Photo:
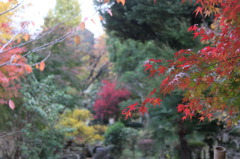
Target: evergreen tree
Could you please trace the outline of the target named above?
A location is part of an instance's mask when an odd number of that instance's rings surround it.
[[[173,48],[181,49],[186,48],[191,48],[197,44],[192,41],[192,34],[187,32],[187,29],[190,25],[203,23],[201,17],[196,17],[192,14],[196,7],[192,4],[188,3],[181,4],[181,0],[169,0],[167,1],[163,0],[159,0],[154,5],[152,0],[136,0],[126,1],[126,3],[123,7],[120,3],[118,3],[112,0],[109,6],[111,10],[113,16],[110,15],[106,9],[99,9],[100,14],[104,17],[103,25],[107,29],[107,33],[113,31],[113,34],[122,39],[126,39],[131,38],[135,40],[145,41],[148,40],[153,40],[160,43],[164,42],[168,44]],[[96,3],[98,6],[102,4],[96,1]]]
[[[158,87],[159,80],[163,79],[163,76],[157,79],[153,77],[149,81],[143,67],[144,63],[149,62],[146,60],[153,58],[158,58],[167,60],[173,58],[173,54],[176,50],[186,48],[195,48],[200,47],[201,44],[197,41],[192,41],[192,35],[186,31],[191,24],[202,23],[201,17],[195,17],[192,13],[195,7],[191,4],[180,4],[180,1],[159,1],[155,4],[151,1],[138,0],[140,1],[131,0],[126,2],[124,6],[113,1],[111,1],[110,7],[112,11],[113,17],[108,12],[100,11],[100,14],[104,16],[105,20],[103,23],[110,35],[114,35],[116,37],[110,38],[109,46],[110,58],[114,65],[114,69],[118,74],[120,79],[126,83],[131,87],[131,91],[135,93],[134,98],[130,101],[143,101],[144,99],[152,89]],[[147,128],[153,132],[153,139],[157,140],[156,145],[159,149],[160,144],[163,149],[169,148],[165,155],[170,155],[176,158],[192,159],[192,140],[196,139],[200,143],[204,145],[211,144],[204,141],[211,132],[207,130],[208,127],[217,128],[212,132],[216,133],[218,130],[215,122],[211,123],[206,123],[196,126],[196,121],[183,123],[176,109],[177,104],[181,103],[181,91],[176,91],[175,93],[163,98],[161,106],[153,109],[149,109],[149,116],[147,116]],[[197,138],[196,132],[201,130],[203,132],[203,137]],[[126,107],[128,102],[123,102],[121,107]],[[200,150],[201,146],[197,148]]]

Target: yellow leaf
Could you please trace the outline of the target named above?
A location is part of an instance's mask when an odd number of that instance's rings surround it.
[[[79,36],[75,36],[74,39],[75,44],[79,44],[81,39],[80,38]]]
[[[216,24],[211,24],[210,27],[211,29],[215,29],[216,28]]]
[[[23,38],[25,41],[28,41],[30,36],[29,34],[25,34]]]

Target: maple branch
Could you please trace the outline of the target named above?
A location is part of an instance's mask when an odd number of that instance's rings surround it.
[[[67,18],[62,21],[59,23],[55,25],[46,31],[46,32],[34,39],[30,40],[27,41],[12,47],[8,49],[3,51],[1,50],[0,49],[0,54],[5,53],[13,49],[17,48],[22,47],[28,44],[38,40],[51,33],[52,32],[59,26],[70,20],[74,19],[76,17],[80,15],[78,14],[75,15],[70,18]]]
[[[42,50],[47,49],[48,47],[60,42],[64,40],[70,35],[73,33],[71,32],[70,32],[66,34],[57,39],[55,39],[55,40],[43,45],[33,49],[29,51],[21,57],[16,60],[18,60],[31,54],[31,53],[38,52]],[[22,66],[21,64],[12,63],[12,62],[11,58],[10,60],[2,64],[0,64],[0,67],[7,65]],[[47,57],[48,58],[50,55],[47,56]]]
[[[25,57],[32,53],[41,51],[42,50],[49,48],[48,47],[63,41],[64,40],[70,35],[73,33],[71,32],[70,32],[66,34],[57,39],[54,40],[46,44],[43,44],[43,45],[33,49],[29,51],[25,54],[22,56]]]
[[[108,68],[110,63],[108,62],[102,66],[97,73],[90,81],[87,85],[86,83],[85,91],[101,74],[103,72]]]
[[[0,13],[0,16],[9,12],[13,10],[23,3],[25,1],[23,0],[21,2],[16,5],[12,8],[9,9],[5,11]]]
[[[0,50],[0,54],[4,49],[4,48],[8,46],[14,39],[18,34],[19,36],[19,33],[16,33],[7,43],[3,45],[3,46]]]
[[[22,47],[28,44],[38,40],[49,34],[54,31],[57,27],[63,23],[64,22],[60,23],[59,23],[55,25],[55,26],[51,28],[46,32],[42,34],[42,35],[37,37],[37,38],[27,41],[18,45],[12,47],[8,49],[3,51],[1,50],[0,49],[0,54],[5,53],[13,49],[17,48]]]
[[[236,58],[240,57],[240,55],[236,56],[233,57],[229,58],[228,58],[225,60],[221,61],[211,64],[208,65],[203,67],[202,69],[207,68],[207,67],[215,65],[223,62],[226,61]]]
[[[30,66],[35,66],[41,63],[41,62],[45,62],[51,55],[51,50],[46,57],[42,60],[41,61],[36,63]]]

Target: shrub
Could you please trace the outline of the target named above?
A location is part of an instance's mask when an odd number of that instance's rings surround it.
[[[122,123],[118,122],[114,123],[113,125],[109,126],[105,133],[105,138],[104,143],[107,145],[113,145],[114,147],[113,152],[115,156],[120,156],[122,154],[124,142],[125,138],[123,130],[125,127]]]
[[[80,144],[85,144],[92,143],[103,140],[103,135],[102,135],[106,128],[106,126],[97,125],[91,126],[88,125],[89,122],[92,118],[93,120],[93,115],[91,114],[89,110],[83,109],[74,109],[76,110],[65,112],[60,118],[60,120],[57,126],[59,128],[68,130],[70,130],[65,132],[65,136],[68,138],[74,139],[73,140],[74,142]]]

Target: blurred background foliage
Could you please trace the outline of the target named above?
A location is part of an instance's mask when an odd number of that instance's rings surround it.
[[[198,119],[194,118],[190,121],[182,122],[181,115],[177,112],[176,107],[181,101],[183,91],[177,91],[162,98],[161,106],[149,107],[148,114],[141,115],[136,112],[132,118],[126,119],[121,114],[121,110],[133,103],[140,102],[155,88],[159,88],[159,81],[165,77],[149,77],[149,72],[144,71],[144,64],[148,59],[155,58],[168,60],[173,58],[173,53],[180,49],[189,48],[196,49],[202,46],[198,39],[193,40],[191,33],[187,32],[187,28],[193,24],[209,26],[211,22],[211,17],[203,18],[192,14],[196,7],[192,4],[188,3],[181,4],[181,0],[158,0],[154,5],[152,0],[128,0],[124,6],[118,4],[115,0],[111,0],[108,7],[112,10],[113,17],[107,11],[99,10],[99,14],[103,17],[103,25],[106,29],[106,34],[97,38],[88,30],[78,30],[74,35],[42,52],[29,57],[29,64],[34,63],[43,59],[50,53],[51,55],[46,62],[46,69],[42,72],[36,70],[21,82],[21,95],[13,99],[17,108],[13,111],[5,106],[0,106],[0,153],[0,157],[11,159],[20,159],[24,158],[35,159],[59,159],[68,153],[80,154],[82,158],[91,157],[98,159],[94,154],[105,153],[117,159],[138,159],[142,158],[151,159],[155,158],[168,159],[213,159],[213,147],[218,143],[228,147],[228,156],[232,157],[239,153],[239,127],[225,128],[220,121],[205,121],[200,123]],[[28,46],[30,49],[59,37],[80,24],[81,14],[80,6],[77,0],[56,0],[56,7],[47,14],[40,35],[44,35],[50,27],[54,27],[53,31],[39,40]],[[101,9],[101,5],[98,0],[94,0],[97,9]],[[77,153],[72,150],[77,148]]]

